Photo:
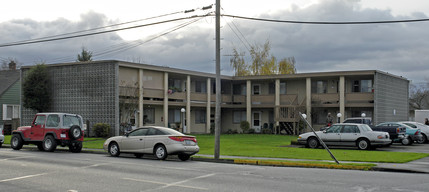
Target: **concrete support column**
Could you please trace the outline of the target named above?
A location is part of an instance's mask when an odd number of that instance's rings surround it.
[[[312,98],[311,91],[311,78],[306,78],[306,111],[307,119],[310,124],[311,125],[312,125],[311,116],[311,111],[312,113],[311,108],[312,110],[311,102]]]
[[[186,101],[186,133],[191,133],[191,79],[190,75],[187,76],[186,89],[186,96],[187,94]]]
[[[275,119],[275,123],[276,127],[279,126],[279,113],[280,107],[279,109],[280,103],[280,79],[276,79],[275,82],[275,106],[274,111]]]
[[[206,114],[206,133],[210,133],[211,123],[211,79],[209,78],[207,78],[207,97]]]
[[[339,98],[340,110],[339,110],[342,115],[340,118],[340,122],[343,122],[345,118],[345,78],[344,76],[340,76],[339,83]]]
[[[251,88],[251,81],[249,80],[247,80],[246,85],[246,120],[250,123],[250,127],[252,127],[252,117],[251,112],[252,114],[251,103],[252,105],[251,101],[252,97]]]
[[[139,108],[138,123],[137,127],[139,127],[143,126],[143,117],[144,113],[143,104],[143,87],[144,89],[143,80],[143,69],[140,69],[139,72]]]
[[[164,72],[164,94],[163,109],[164,119],[163,117],[164,123],[164,127],[168,127],[168,118],[169,120],[168,113],[168,88],[169,90],[168,85],[168,73],[166,72]]]

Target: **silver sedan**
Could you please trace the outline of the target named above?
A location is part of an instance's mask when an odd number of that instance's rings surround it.
[[[111,156],[118,156],[122,153],[132,153],[138,158],[142,157],[145,154],[153,154],[158,159],[162,160],[166,159],[168,155],[177,155],[182,161],[186,161],[193,155],[199,152],[199,147],[197,144],[196,138],[193,136],[183,134],[170,128],[151,126],[149,127],[144,127],[136,129],[122,136],[118,136],[112,137],[106,140],[103,147]]]
[[[358,148],[363,150],[377,147],[378,146],[387,146],[391,144],[391,141],[388,133],[384,132],[373,131],[368,125],[364,124],[358,124],[342,123],[340,124],[335,124],[323,131],[316,132],[317,136],[327,145],[348,146],[357,146]],[[299,135],[298,142],[300,144],[306,145],[308,147],[314,148],[318,148],[320,145],[319,141],[316,137],[313,132],[310,132]]]

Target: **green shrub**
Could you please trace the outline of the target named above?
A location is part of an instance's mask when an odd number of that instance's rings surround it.
[[[268,128],[262,128],[261,133],[264,134],[272,134],[272,130]]]
[[[254,134],[255,133],[255,129],[252,128],[248,130],[249,135],[250,134]]]
[[[109,135],[110,125],[105,123],[98,123],[93,125],[93,130],[96,137],[107,137]]]
[[[240,124],[240,128],[242,129],[243,133],[248,133],[250,127],[250,123],[247,121],[241,121]]]

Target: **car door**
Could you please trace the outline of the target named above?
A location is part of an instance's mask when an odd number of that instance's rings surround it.
[[[356,141],[359,136],[360,136],[360,132],[358,126],[356,125],[344,125],[342,129],[341,130],[341,145],[354,146],[356,145]]]
[[[341,140],[341,137],[340,133],[342,125],[333,125],[325,131],[320,135],[320,137],[326,144],[331,145],[338,145]]]
[[[45,123],[46,117],[45,115],[37,115],[34,120],[31,127],[31,134],[30,138],[32,138],[32,140],[39,141],[43,140],[44,138]]]
[[[126,138],[123,138],[120,148],[121,151],[126,152],[137,152],[142,153],[144,148],[144,143],[145,139],[148,129],[144,128],[140,128],[142,129],[137,129],[124,136]]]
[[[144,153],[153,153],[154,147],[157,143],[165,143],[165,141],[164,140],[168,137],[163,132],[155,128],[149,128],[147,134],[145,141],[145,146]],[[168,152],[168,149],[167,150]]]

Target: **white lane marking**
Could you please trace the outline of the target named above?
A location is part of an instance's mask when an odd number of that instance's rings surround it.
[[[168,187],[175,186],[179,187],[195,189],[202,190],[209,190],[208,188],[194,187],[195,186],[180,185],[183,183],[188,182],[192,180],[209,177],[215,175],[213,172],[213,174],[209,174],[192,178],[185,180],[173,183],[167,183],[154,181],[138,179],[128,178],[123,178],[121,179],[134,181],[141,182],[145,182],[149,183],[158,184],[164,185],[164,186],[157,188],[156,189],[156,190],[161,189],[167,188]]]
[[[10,158],[0,159],[0,161],[5,161],[18,159],[22,159],[36,157],[34,156],[21,156],[23,157],[18,157]]]
[[[95,164],[81,167],[75,167],[77,168],[81,168],[85,169],[86,168],[97,167],[103,165],[112,164],[110,163],[98,163],[100,164]]]
[[[48,173],[41,173],[43,174],[30,175],[19,177],[9,179],[1,180],[0,179],[0,183],[11,181],[24,179],[34,177],[45,175]]]

